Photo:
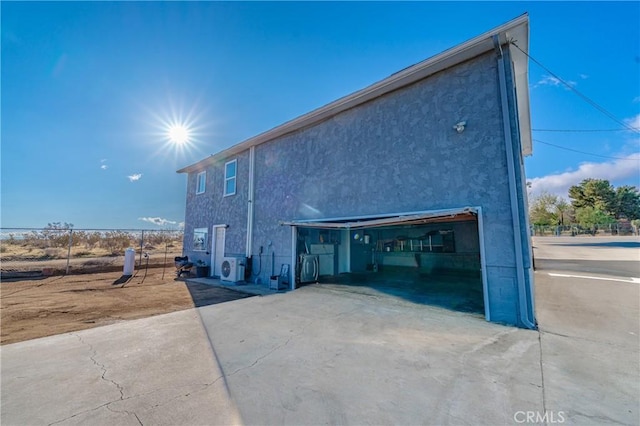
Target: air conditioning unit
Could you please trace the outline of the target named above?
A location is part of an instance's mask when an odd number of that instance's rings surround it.
[[[237,282],[244,281],[244,270],[245,272],[244,258],[232,257],[224,257],[221,264],[221,281],[232,282]]]

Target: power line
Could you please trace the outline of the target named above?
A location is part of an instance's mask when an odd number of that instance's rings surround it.
[[[631,161],[640,161],[640,158],[625,158],[619,157],[605,156],[597,154],[587,152],[573,149],[550,143],[542,141],[538,139],[532,139],[533,141],[565,150],[579,153],[589,155],[603,158],[620,160]]]
[[[516,43],[512,41],[511,44],[519,50],[531,60],[568,88],[571,90],[588,103],[608,117],[614,121],[621,125],[625,128],[634,132],[640,132],[640,129],[631,126],[619,119],[614,115],[601,106],[579,91],[574,87],[558,76],[545,66],[520,48]]]
[[[532,131],[545,132],[573,132],[577,133],[582,132],[613,132],[628,131],[628,129],[532,129]],[[640,130],[639,128],[633,128],[636,130]]]

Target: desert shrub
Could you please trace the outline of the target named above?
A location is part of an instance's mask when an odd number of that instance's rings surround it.
[[[99,232],[86,232],[84,235],[84,239],[83,241],[86,248],[91,249],[95,248],[101,241],[103,238],[102,234]]]
[[[101,246],[106,249],[114,255],[120,254],[125,249],[133,245],[132,242],[132,235],[126,232],[122,231],[110,231],[105,233],[105,235],[101,242]]]
[[[44,250],[44,254],[42,257],[46,259],[55,259],[66,258],[67,253],[64,249],[58,248],[47,248]]]
[[[23,240],[23,247],[38,248],[43,249],[48,247],[48,242],[45,235],[37,231],[33,231],[25,234]]]

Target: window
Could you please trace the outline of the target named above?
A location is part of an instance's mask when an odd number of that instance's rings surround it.
[[[194,230],[193,251],[204,251],[207,249],[208,239],[208,228],[195,228]]]
[[[205,192],[206,178],[206,171],[204,171],[197,174],[196,189],[196,194],[201,194]]]
[[[224,196],[234,195],[236,192],[236,184],[237,164],[237,160],[233,160],[225,164],[225,171]]]

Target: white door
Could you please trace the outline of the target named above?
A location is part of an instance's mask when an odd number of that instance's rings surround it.
[[[223,226],[214,226],[214,238],[212,239],[211,262],[212,267],[211,270],[211,275],[220,277],[221,273],[221,267],[222,259],[224,255],[225,237],[225,232],[226,228]]]

